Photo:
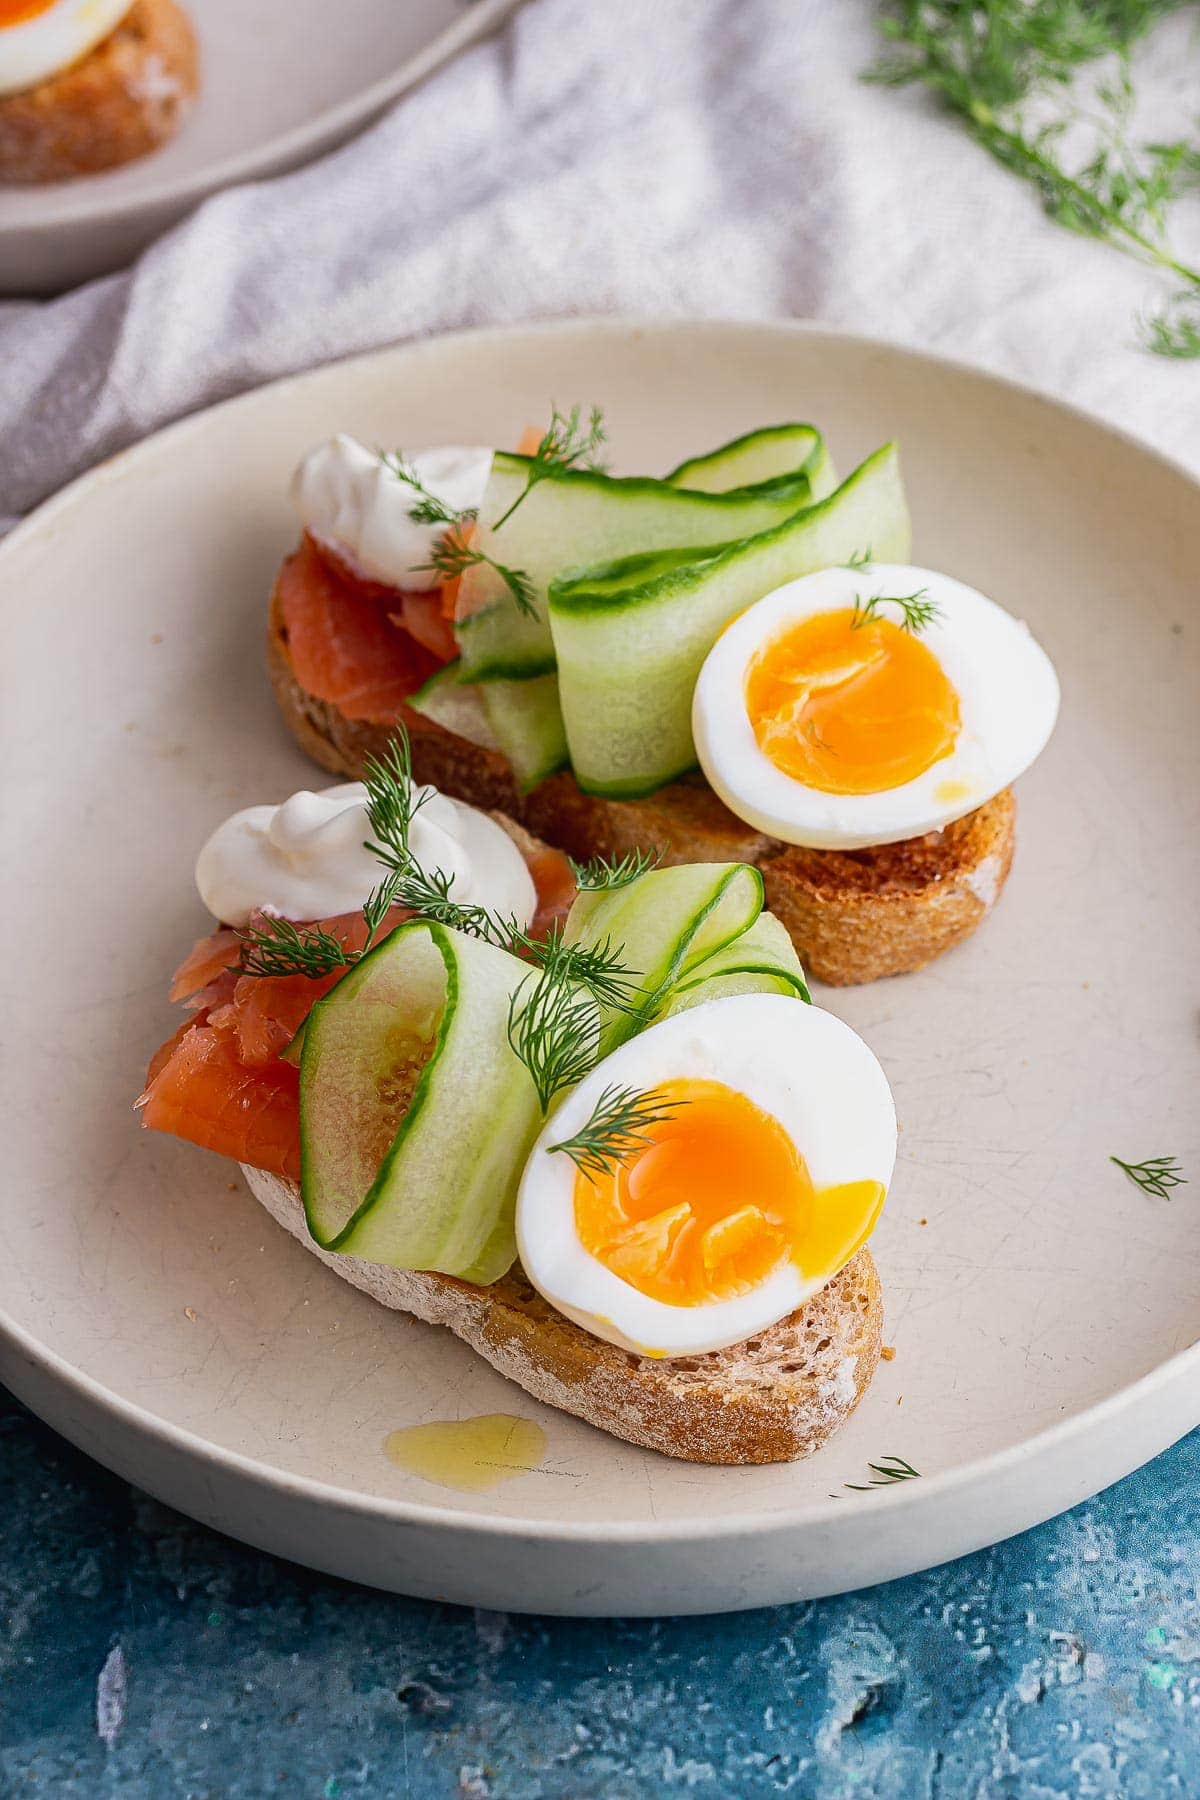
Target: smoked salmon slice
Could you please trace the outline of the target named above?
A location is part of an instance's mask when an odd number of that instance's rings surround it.
[[[391,621],[383,603],[336,573],[306,535],[294,553],[285,560],[278,577],[278,594],[291,667],[299,684],[317,697],[336,706],[348,719],[387,722],[399,717],[402,706],[448,658],[437,655]],[[395,609],[400,590],[384,590]]]
[[[193,1024],[179,1036],[166,1060],[155,1070],[139,1102],[146,1127],[167,1132],[250,1165],[298,1181],[300,1169],[299,1143],[298,1070],[280,1060],[262,1068],[248,1068],[240,1060],[233,1035],[207,1024]]]

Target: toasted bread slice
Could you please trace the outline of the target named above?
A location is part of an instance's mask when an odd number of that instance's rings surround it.
[[[308,1235],[296,1185],[248,1166],[243,1170],[252,1191],[273,1218],[345,1280],[385,1305],[451,1330],[501,1373],[541,1401],[567,1411],[631,1443],[689,1461],[731,1465],[792,1461],[814,1452],[845,1422],[870,1383],[881,1353],[882,1299],[874,1262],[865,1248],[802,1309],[741,1345],[689,1359],[662,1360],[640,1357],[594,1337],[551,1308],[524,1279],[518,1266],[492,1287],[479,1288],[440,1274],[403,1271],[325,1252]]]
[[[568,773],[555,774],[527,795],[518,790],[506,761],[405,707],[399,720],[410,733],[415,775],[456,798],[505,811],[546,841],[580,859],[595,855],[618,856],[632,849],[658,850],[666,862],[746,861],[762,869],[769,908],[784,922],[811,977],[831,985],[852,985],[918,969],[971,933],[991,909],[1009,873],[1015,841],[1015,802],[1009,789],[942,831],[904,842],[849,852],[809,850],[779,843],[736,818],[699,776],[668,785],[646,799],[620,802],[583,794]],[[281,712],[301,747],[328,771],[353,779],[361,775],[364,759],[385,749],[398,721],[352,721],[299,685],[290,662],[279,588],[272,597],[267,636],[267,668]]]
[[[0,182],[8,184],[53,182],[114,167],[154,150],[175,135],[199,84],[196,38],[186,13],[172,0],[135,0],[125,18],[97,46],[76,63],[28,89],[0,97]]]

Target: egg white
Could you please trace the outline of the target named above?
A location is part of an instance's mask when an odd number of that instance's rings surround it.
[[[550,1149],[582,1128],[604,1089],[614,1083],[643,1089],[676,1077],[722,1081],[779,1121],[795,1143],[817,1188],[857,1181],[890,1182],[896,1153],[896,1115],[887,1079],[872,1052],[849,1026],[828,1012],[782,995],[752,994],[719,999],[663,1021],[622,1046],[602,1062],[551,1116],[532,1151],[520,1187],[515,1218],[519,1255],[527,1277],[551,1305],[594,1335],[641,1354],[666,1357],[700,1354],[740,1342],[784,1318],[824,1286],[836,1270],[807,1278],[789,1259],[750,1293],[690,1307],[653,1300],[620,1278],[583,1248],[574,1219],[575,1165],[565,1153]]]
[[[989,801],[1028,768],[1046,745],[1058,715],[1059,687],[1053,664],[1023,624],[977,591],[944,574],[912,566],[876,564],[857,569],[831,568],[784,585],[749,608],[723,633],[705,660],[694,694],[692,723],[698,758],[710,785],[735,815],[780,840],[812,848],[849,850],[900,841],[942,828]],[[746,673],[756,653],[786,630],[815,614],[847,608],[878,595],[908,595],[922,589],[938,607],[938,617],[919,634],[960,696],[961,728],[954,749],[913,780],[889,790],[857,795],[831,794],[807,786],[777,767],[758,746],[745,702]],[[879,616],[900,622],[898,609],[883,607]]]
[[[57,0],[49,9],[17,24],[0,29],[0,94],[16,92],[33,86],[78,62],[115,29],[132,5],[132,0]]]

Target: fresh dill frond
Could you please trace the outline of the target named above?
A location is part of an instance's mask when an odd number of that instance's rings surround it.
[[[506,1032],[511,1049],[528,1070],[544,1115],[559,1092],[575,1085],[589,1073],[598,1059],[600,1036],[599,1012],[593,995],[573,983],[561,968],[531,971],[511,995]]]
[[[1200,359],[1200,291],[1193,301],[1181,297],[1166,307],[1142,316],[1141,327],[1147,346],[1160,356],[1184,360]]]
[[[302,975],[312,979],[323,978],[337,969],[351,966],[358,958],[358,953],[348,950],[337,937],[318,926],[306,926],[302,929],[289,919],[267,916],[260,925],[242,932],[240,973],[251,977],[268,977]]]
[[[428,488],[417,475],[415,468],[404,456],[403,451],[379,452],[381,464],[401,482],[413,490],[417,498],[408,511],[409,518],[418,523],[460,526],[474,520],[477,515],[474,509],[455,509]]]
[[[1129,1163],[1114,1155],[1109,1160],[1119,1167],[1135,1185],[1148,1195],[1167,1200],[1171,1189],[1187,1184],[1187,1178],[1182,1174],[1178,1159],[1172,1156],[1161,1156],[1147,1159],[1139,1163]]]
[[[516,952],[523,951],[528,959],[547,973],[586,986],[602,1005],[621,1011],[632,1011],[639,972],[630,969],[624,962],[624,947],[615,943],[608,937],[593,945],[565,942],[563,925],[557,920],[543,939],[533,939],[524,933],[514,934],[518,940],[508,946]]]
[[[577,889],[581,892],[614,891],[629,885],[659,866],[663,852],[657,850],[647,851],[638,849],[628,852],[617,860],[598,856],[582,861],[569,858]]]
[[[467,533],[456,524],[451,526],[434,545],[428,562],[415,566],[421,570],[436,573],[444,583],[457,578],[470,567],[483,565],[492,569],[505,585],[518,609],[524,616],[536,616],[536,606],[532,584],[524,571],[499,562],[472,543]]]
[[[870,565],[873,559],[871,547],[869,546],[864,550],[855,552],[842,566],[850,570],[860,570]]]
[[[1129,124],[1134,92],[1129,59],[1135,43],[1154,25],[1195,0],[970,0],[885,0],[880,27],[892,50],[865,78],[895,86],[920,83],[928,87],[997,161],[1031,185],[1048,216],[1068,229],[1096,238],[1166,272],[1179,284],[1172,303],[1142,321],[1143,344],[1155,353],[1177,357],[1200,356],[1200,333],[1171,320],[1173,313],[1200,303],[1200,270],[1178,259],[1167,237],[1173,203],[1198,182],[1200,146],[1189,140],[1134,143]],[[1094,84],[1094,97],[1087,108],[1075,100],[1071,85],[1081,69],[1106,58],[1112,72]],[[1069,128],[1089,143],[1067,167],[1063,141]],[[1056,116],[1044,117],[1052,96]]]
[[[868,1462],[868,1467],[872,1472],[871,1478],[866,1484],[843,1483],[844,1488],[858,1492],[868,1492],[872,1489],[919,1477],[921,1473],[903,1458],[888,1455],[879,1463]]]
[[[884,606],[897,606],[901,611],[900,629],[913,634],[921,632],[942,615],[938,603],[929,598],[927,589],[923,588],[907,596],[877,595],[864,602],[860,597],[856,597],[850,630],[860,629],[880,616],[878,609]]]
[[[407,732],[401,725],[380,756],[369,755],[364,761],[363,780],[366,791],[366,807],[371,828],[380,843],[366,845],[390,869],[403,873],[411,859],[409,840],[412,824],[420,810],[432,798],[433,790],[413,782],[411,748]]]
[[[582,408],[576,404],[565,414],[553,407],[550,425],[543,434],[530,460],[525,485],[502,515],[495,522],[492,529],[499,530],[512,516],[531,491],[541,480],[575,467],[602,468],[596,456],[606,440],[602,409],[595,406],[590,407],[587,426],[582,423]]]
[[[549,1146],[550,1151],[567,1154],[580,1171],[591,1176],[601,1176],[634,1158],[649,1143],[648,1133],[653,1126],[673,1118],[685,1101],[668,1101],[659,1090],[645,1090],[611,1085],[604,1089],[587,1121],[571,1138]]]

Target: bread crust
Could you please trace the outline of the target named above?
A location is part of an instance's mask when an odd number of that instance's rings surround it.
[[[577,858],[656,849],[666,862],[743,861],[757,865],[763,874],[767,904],[785,925],[810,976],[831,986],[853,985],[919,969],[974,931],[993,906],[1009,874],[1015,842],[1015,803],[1010,788],[943,830],[899,843],[850,852],[811,850],[782,844],[738,820],[699,776],[671,784],[643,800],[613,801],[582,793],[568,772],[553,775],[528,794],[520,793],[502,756],[463,739],[406,707],[399,718],[410,734],[415,775],[454,797],[506,812],[540,837]],[[365,757],[385,749],[398,721],[352,721],[301,687],[290,664],[278,585],[271,598],[266,647],[267,670],[283,717],[302,748],[325,769],[344,777],[359,778]]]
[[[297,1185],[243,1165],[250,1189],[273,1218],[338,1275],[385,1305],[447,1328],[535,1398],[574,1415],[626,1441],[683,1460],[727,1466],[793,1461],[814,1453],[843,1424],[864,1394],[879,1362],[883,1321],[881,1288],[871,1255],[865,1248],[803,1308],[739,1346],[691,1358],[666,1360],[640,1357],[594,1337],[556,1311],[527,1283],[519,1266],[488,1289],[439,1274],[396,1270],[323,1251],[308,1236]]]
[[[156,149],[175,135],[198,88],[199,74],[196,38],[188,17],[175,0],[135,0],[125,18],[81,60],[28,89],[0,97],[0,184],[49,183],[117,166]]]

